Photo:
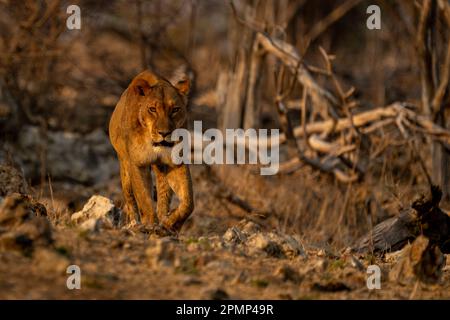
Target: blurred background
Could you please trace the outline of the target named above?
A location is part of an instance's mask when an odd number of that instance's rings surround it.
[[[277,176],[262,177],[249,166],[192,166],[196,204],[196,208],[183,233],[197,235],[222,232],[245,216],[268,227],[295,233],[314,241],[339,246],[348,244],[382,220],[395,215],[419,192],[429,188],[428,178],[441,185],[448,196],[447,147],[419,130],[408,129],[406,136],[395,122],[381,117],[364,123],[373,127],[366,131],[350,126],[344,131],[324,130],[316,137],[323,142],[353,147],[338,155],[328,149],[314,149],[313,141],[290,139],[290,128],[331,120],[336,121],[396,103],[408,103],[412,111],[445,129],[449,100],[446,64],[450,17],[446,1],[342,0],[252,0],[244,1],[198,0],[18,1],[0,0],[0,160],[5,178],[8,166],[22,172],[31,193],[48,207],[56,224],[80,208],[92,194],[99,193],[111,198],[120,206],[121,200],[118,164],[108,138],[108,122],[118,99],[133,77],[144,69],[149,68],[168,78],[181,66],[191,74],[195,84],[191,94],[188,128],[197,120],[203,120],[203,128],[281,128],[287,138],[281,149],[282,170]],[[67,6],[77,4],[81,10],[81,30],[67,30]],[[370,30],[366,27],[368,6],[374,4],[381,8],[381,29]],[[271,51],[277,51],[281,46],[295,56],[298,65],[289,64]],[[327,105],[316,91],[317,86],[333,94],[337,102]],[[437,96],[439,107],[430,110],[425,106]],[[433,91],[424,96],[424,87]],[[263,39],[272,39],[266,47]]]

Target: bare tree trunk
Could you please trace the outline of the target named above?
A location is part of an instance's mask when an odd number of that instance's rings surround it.
[[[141,64],[141,69],[144,70],[148,68],[147,63],[145,37],[143,30],[142,11],[142,1],[140,0],[136,0],[137,28],[137,32],[139,45]]]
[[[450,155],[449,150],[445,148],[443,144],[439,142],[433,142],[432,149],[432,163],[433,167],[432,176],[434,183],[435,183],[441,186],[443,194],[443,200],[448,201],[450,200]],[[443,112],[439,112],[437,116],[436,123],[446,129],[446,123],[445,118]]]
[[[260,76],[261,61],[263,58],[262,54],[259,49],[259,44],[254,38],[252,51],[250,59],[250,66],[249,71],[248,84],[243,123],[244,129],[253,128],[258,128],[260,125],[260,117],[259,90],[258,91]]]
[[[437,85],[435,95],[432,102],[432,107],[435,113],[435,122],[444,128],[447,128],[447,124],[445,111],[450,105],[450,101],[448,100],[450,75],[450,39],[447,38],[447,44],[444,63],[441,68],[441,74],[437,73],[440,69],[436,67],[440,64],[435,56],[435,77]],[[443,199],[446,201],[450,201],[450,154],[449,149],[442,144],[434,143],[433,148],[433,177],[441,185],[443,193]],[[441,11],[445,22],[448,29],[450,29],[450,3],[440,0],[439,0],[436,9],[436,16],[439,16],[439,8]],[[436,33],[433,34],[437,37]]]
[[[227,78],[227,84],[221,88],[224,92],[218,92],[218,95],[224,97],[224,104],[221,108],[221,117],[220,126],[222,130],[229,128],[242,128],[245,111],[246,96],[248,84],[248,72],[249,54],[251,50],[251,40],[253,36],[253,31],[242,27],[237,21],[233,21],[230,25],[229,35],[230,41],[234,45],[229,55],[234,55],[231,60],[234,60],[233,69],[228,71]],[[245,16],[253,18],[255,11],[254,6],[245,6]]]
[[[444,106],[445,102],[443,101],[445,94],[448,90],[448,68],[450,68],[450,44],[447,44],[447,51],[445,56],[445,60],[441,76],[438,72],[439,66],[437,47],[437,26],[439,14],[439,8],[441,8],[447,22],[447,26],[450,27],[450,21],[448,15],[448,8],[440,3],[439,6],[437,0],[423,0],[418,30],[417,43],[421,72],[422,92],[422,104],[424,113],[433,121],[445,129],[447,126],[445,117]],[[450,154],[443,144],[434,140],[431,145],[432,161],[432,178],[434,183],[442,187],[443,199],[446,201],[450,200]]]
[[[243,96],[245,92],[242,88],[247,86],[246,75],[247,75],[246,68],[246,55],[244,50],[240,50],[237,54],[235,70],[234,70],[228,74],[226,88],[224,105],[222,109],[221,125],[221,129],[224,130],[228,128],[238,128],[242,127],[242,117],[243,103],[244,99]]]

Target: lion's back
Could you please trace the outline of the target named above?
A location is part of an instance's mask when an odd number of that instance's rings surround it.
[[[125,132],[129,126],[125,123],[130,119],[127,119],[126,115],[128,107],[127,94],[127,88],[124,92],[120,98],[111,116],[109,124],[109,135],[111,143],[116,151],[119,152],[123,143],[123,137],[125,134]]]

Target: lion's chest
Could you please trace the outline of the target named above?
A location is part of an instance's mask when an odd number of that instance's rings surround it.
[[[162,146],[152,147],[153,151],[153,156],[151,160],[151,163],[156,163],[160,164],[171,165],[173,164],[172,159],[172,148],[164,147]]]
[[[130,144],[128,150],[129,155],[133,162],[140,166],[148,165],[153,164],[164,164],[169,165],[173,164],[171,157],[171,148],[160,146],[153,146],[151,140],[143,141],[130,141]]]

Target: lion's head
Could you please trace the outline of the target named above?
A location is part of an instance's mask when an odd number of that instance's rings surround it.
[[[171,139],[171,134],[174,130],[183,126],[186,120],[187,114],[187,97],[190,87],[190,82],[188,78],[184,78],[173,84],[167,80],[148,71],[145,71],[136,77],[130,85],[130,92],[137,107],[139,109],[138,114],[139,124],[150,133],[151,139],[154,146],[169,147],[173,146]]]

